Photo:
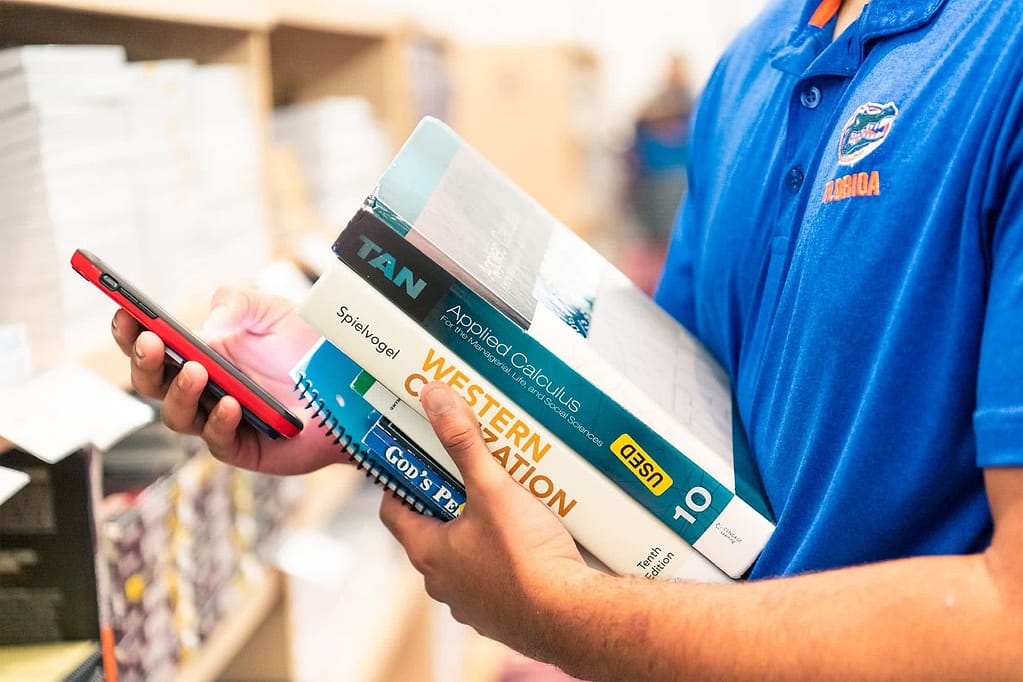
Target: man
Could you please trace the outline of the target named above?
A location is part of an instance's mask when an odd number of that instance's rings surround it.
[[[388,496],[380,514],[424,576],[427,590],[478,631],[583,678],[632,680],[687,679],[1021,679],[1023,665],[1023,3],[979,0],[873,0],[871,4],[781,0],[742,34],[721,61],[701,98],[694,121],[689,188],[658,293],[658,301],[695,332],[727,367],[779,525],[747,583],[720,586],[667,583],[609,576],[586,567],[561,525],[489,457],[469,410],[445,386],[429,385],[421,394],[431,421],[465,476],[468,503],[461,518],[447,524],[416,515]],[[244,466],[282,471],[287,453],[305,457],[295,468],[315,467],[330,458],[298,443],[270,444],[238,430],[238,405],[225,398],[206,422],[195,410],[204,379],[201,368],[188,365],[166,392],[164,417],[175,429],[202,432],[216,455]],[[115,336],[127,352],[137,352],[133,375],[143,393],[163,396],[162,345],[118,313]],[[295,319],[270,301],[233,297],[219,315],[269,341],[295,332]]]

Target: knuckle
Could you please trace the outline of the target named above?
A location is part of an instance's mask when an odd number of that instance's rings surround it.
[[[161,411],[161,419],[164,425],[176,432],[181,432],[181,420],[174,414],[165,409]]]
[[[402,530],[399,521],[399,516],[401,511],[401,505],[397,497],[392,493],[385,493],[381,499],[381,504],[379,510],[379,517],[386,529],[400,542],[402,538]]]
[[[386,493],[380,507],[378,515],[385,528],[393,535],[397,535],[396,529],[394,523],[393,513],[390,508],[386,503]]]
[[[140,394],[146,397],[153,398],[162,398],[164,394],[162,387],[162,380],[155,378],[152,374],[136,368],[132,368],[130,375],[132,388]]]
[[[451,617],[457,622],[463,625],[471,625],[471,614],[459,604],[448,604]]]
[[[424,588],[430,598],[437,602],[446,603],[445,598],[445,594],[443,590],[439,588],[437,581],[429,579],[424,579]]]
[[[208,450],[213,457],[222,463],[234,466],[240,466],[240,459],[237,452],[228,448],[219,447],[206,441]]]
[[[438,437],[446,448],[462,451],[475,445],[479,439],[479,435],[478,428],[473,424],[462,423],[461,421],[442,427],[438,433]]]
[[[178,433],[193,435],[198,435],[201,431],[196,428],[194,420],[189,419],[175,411],[164,409],[161,412],[161,419],[165,426]]]

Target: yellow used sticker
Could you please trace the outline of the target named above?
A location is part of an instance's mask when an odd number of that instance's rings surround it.
[[[616,455],[632,472],[657,497],[670,488],[673,482],[671,478],[633,438],[627,434],[622,434],[611,444],[610,448]]]

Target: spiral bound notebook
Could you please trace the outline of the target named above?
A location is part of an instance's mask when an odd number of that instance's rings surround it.
[[[306,428],[318,428],[354,461],[375,482],[395,494],[413,509],[425,515],[447,520],[456,518],[465,501],[464,488],[426,455],[416,444],[370,404],[354,383],[367,378],[360,367],[330,343],[321,339],[291,371],[294,386],[311,418]]]

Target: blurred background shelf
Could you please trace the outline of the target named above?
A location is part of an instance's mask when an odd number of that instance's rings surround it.
[[[206,2],[202,0],[146,0],[142,2],[129,0],[19,0],[18,4],[44,9],[118,16],[134,19],[156,20],[244,29],[264,28],[270,23],[272,16],[270,5],[264,0],[219,0],[215,2]]]
[[[394,32],[409,21],[407,17],[401,13],[369,5],[335,2],[331,0],[272,0],[273,25],[278,26],[287,26],[339,33],[349,35],[363,35],[369,37],[383,36]]]

